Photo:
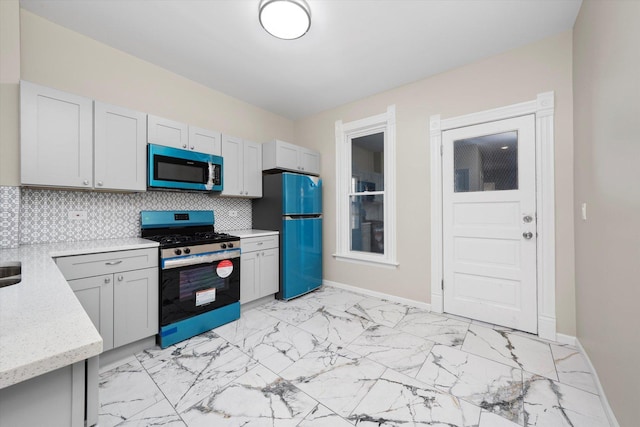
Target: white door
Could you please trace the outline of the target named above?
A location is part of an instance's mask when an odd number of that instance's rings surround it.
[[[535,117],[529,115],[446,131],[442,133],[443,155],[443,243],[444,311],[462,316],[537,334],[536,224],[535,153]]]

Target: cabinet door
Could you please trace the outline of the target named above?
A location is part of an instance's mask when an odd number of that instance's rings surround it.
[[[109,189],[139,191],[146,191],[146,116],[142,113],[116,106],[106,104],[96,101],[94,105],[94,144],[95,156],[94,185],[96,189]]]
[[[223,135],[222,140],[222,156],[224,160],[223,167],[223,190],[221,195],[228,196],[244,196],[243,175],[243,140],[232,136]]]
[[[298,157],[298,153],[299,147],[295,145],[282,141],[278,140],[275,145],[276,153],[276,164],[277,168],[298,171],[300,170],[300,167]]]
[[[198,152],[211,154],[221,156],[221,136],[220,132],[200,128],[193,126],[189,126],[188,130],[189,132],[189,136],[188,141],[190,150]]]
[[[262,197],[262,144],[260,144],[248,141],[244,141],[243,156],[243,174],[244,192],[247,197]]]
[[[68,283],[100,334],[103,340],[103,352],[112,349],[114,345],[113,338],[113,275],[109,274],[100,276],[73,280],[69,280]]]
[[[158,271],[157,267],[114,274],[114,346],[117,347],[157,334],[159,329],[159,294]]]
[[[279,249],[269,249],[260,252],[259,261],[260,282],[259,297],[275,294],[279,291]]]
[[[28,185],[90,188],[93,184],[92,119],[92,101],[86,98],[22,81],[20,86],[21,142],[21,183]]]
[[[259,298],[258,285],[259,269],[257,252],[250,252],[241,254],[241,268],[240,303],[243,304]]]
[[[147,115],[147,140],[149,143],[172,147],[182,149],[188,149],[188,128],[186,124],[151,115]]]
[[[305,173],[309,174],[318,175],[320,174],[320,154],[313,150],[307,149],[303,147],[299,147],[299,156],[300,170]]]

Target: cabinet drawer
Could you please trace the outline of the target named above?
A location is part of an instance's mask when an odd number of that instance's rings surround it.
[[[271,236],[243,238],[241,238],[241,247],[243,252],[249,252],[274,248],[277,248],[279,245],[279,235],[273,235]]]
[[[69,280],[106,274],[154,267],[158,267],[158,248],[148,248],[146,249],[141,249],[72,256],[60,257],[56,259],[56,263],[66,279]]]

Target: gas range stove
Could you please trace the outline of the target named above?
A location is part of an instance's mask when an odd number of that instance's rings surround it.
[[[170,211],[142,211],[141,216],[141,234],[143,238],[159,242],[161,251],[161,258],[192,255],[240,248],[240,238],[226,233],[215,232],[213,211],[184,211],[180,212]]]
[[[147,239],[159,242],[162,248],[168,248],[177,247],[185,245],[193,245],[231,242],[239,239],[238,237],[230,235],[226,233],[208,232],[196,232],[193,234],[177,234],[142,236]]]

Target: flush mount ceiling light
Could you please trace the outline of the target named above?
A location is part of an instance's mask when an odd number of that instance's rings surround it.
[[[266,31],[277,38],[290,40],[300,38],[309,30],[311,22],[311,17],[310,8],[304,0],[261,0],[259,7],[259,15],[260,23]]]

